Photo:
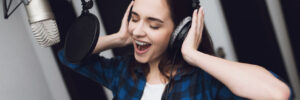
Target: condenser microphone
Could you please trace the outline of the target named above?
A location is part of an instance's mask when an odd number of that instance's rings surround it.
[[[60,38],[58,28],[56,23],[55,18],[50,7],[48,0],[22,0],[28,2],[23,2],[25,6],[29,21],[33,34],[33,35],[40,46],[44,47],[48,47],[60,42]]]

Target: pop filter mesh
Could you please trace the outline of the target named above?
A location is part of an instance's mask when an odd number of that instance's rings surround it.
[[[88,13],[83,15],[82,15],[74,22],[70,28],[66,37],[65,46],[65,55],[68,61],[72,62],[73,63],[80,63],[80,62],[85,60],[88,57],[92,55],[92,52],[96,45],[98,40],[99,34],[99,22],[98,18],[94,15],[90,13]]]

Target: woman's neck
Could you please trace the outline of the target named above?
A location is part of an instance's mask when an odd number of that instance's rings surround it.
[[[152,84],[163,84],[167,83],[167,79],[162,75],[159,69],[159,65],[158,67],[160,60],[155,61],[149,62],[149,72],[147,76],[147,83]]]

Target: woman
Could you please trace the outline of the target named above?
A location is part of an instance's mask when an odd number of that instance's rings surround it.
[[[290,98],[290,91],[287,85],[275,77],[268,71],[261,66],[236,62],[230,61],[213,56],[211,51],[213,50],[211,46],[202,46],[210,44],[207,34],[202,35],[204,27],[204,17],[203,8],[193,10],[191,0],[134,0],[129,6],[123,18],[121,27],[119,32],[111,35],[100,37],[96,47],[93,53],[98,53],[107,49],[126,46],[133,43],[134,49],[134,56],[129,56],[117,57],[110,59],[106,59],[102,57],[95,56],[91,58],[86,62],[79,64],[74,64],[70,63],[65,59],[62,50],[59,54],[61,62],[78,72],[96,81],[112,90],[115,99],[128,100],[156,100],[160,99],[177,100],[190,99],[194,100],[205,99],[241,99],[245,98],[252,99],[265,99],[263,100],[276,99],[282,100]],[[182,43],[179,58],[172,62],[175,56],[168,53],[168,48],[170,37],[175,27],[187,16],[192,16],[192,23],[184,42]],[[131,16],[130,22],[127,21],[129,13]],[[200,51],[197,50],[200,45]],[[132,6],[132,11],[129,10]]]

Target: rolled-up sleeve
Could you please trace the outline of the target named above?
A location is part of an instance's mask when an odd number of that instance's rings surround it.
[[[225,86],[225,85],[215,78],[211,76],[207,73],[205,72],[206,74],[204,75],[206,80],[205,79],[206,83],[206,84],[209,88],[212,94],[212,96],[213,100],[247,100],[246,98],[240,97],[234,94],[233,93],[233,92],[229,90],[229,88]]]

